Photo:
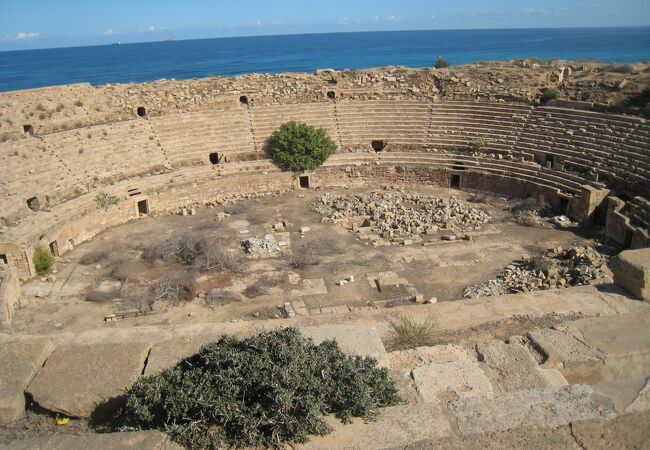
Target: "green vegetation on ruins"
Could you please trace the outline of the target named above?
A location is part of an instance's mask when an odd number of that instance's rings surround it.
[[[540,100],[542,104],[544,104],[550,101],[557,99],[559,96],[559,92],[557,89],[553,88],[544,88],[542,91],[541,99]]]
[[[42,275],[48,272],[52,268],[53,264],[53,259],[51,253],[46,249],[40,246],[36,246],[34,250],[33,257],[33,263],[37,274]]]
[[[111,195],[105,192],[99,192],[95,197],[95,202],[98,208],[102,209],[106,209],[113,205],[117,205],[120,200],[117,196]]]
[[[434,67],[437,69],[446,68],[450,65],[447,59],[441,56],[438,56],[435,62],[435,63]]]
[[[270,154],[279,166],[286,170],[290,170],[296,173],[300,173],[314,170],[324,163],[336,150],[336,144],[328,135],[325,129],[312,127],[304,123],[292,121],[283,124],[270,137],[268,146]]]
[[[334,340],[316,345],[293,327],[264,333],[241,340],[228,336],[205,346],[196,354],[183,360],[174,367],[158,375],[139,378],[129,391],[124,409],[122,430],[145,429],[159,429],[171,435],[176,442],[192,449],[231,447],[262,447],[281,448],[286,444],[306,442],[310,435],[327,435],[332,429],[323,419],[324,414],[333,414],[347,424],[353,417],[374,418],[380,407],[400,403],[398,393],[385,368],[378,368],[375,359],[344,355]]]

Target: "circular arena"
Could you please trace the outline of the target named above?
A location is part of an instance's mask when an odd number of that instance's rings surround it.
[[[320,70],[313,74],[264,75],[98,86],[83,84],[0,93],[0,322],[2,359],[28,361],[9,370],[1,387],[12,394],[0,401],[0,423],[21,423],[20,430],[42,430],[42,414],[70,417],[75,431],[92,430],[89,420],[108,398],[118,398],[139,374],[156,374],[223,332],[239,335],[291,324],[317,340],[337,338],[344,350],[377,357],[393,374],[407,404],[390,408],[376,423],[337,428],[336,437],[314,439],[313,448],[338,448],[361,442],[368,448],[389,447],[454,435],[461,446],[469,436],[539,427],[558,429],[583,420],[585,429],[624,417],[620,411],[646,412],[650,347],[647,330],[649,285],[650,209],[650,125],[647,121],[648,64],[637,64],[631,71],[604,64],[520,60],[436,69],[385,68],[356,71]],[[338,150],[316,171],[296,174],[281,170],[268,155],[267,142],[272,133],[289,120],[325,129]],[[506,411],[518,404],[564,405],[568,419],[503,416],[492,425],[475,418],[476,410],[491,418],[490,400]],[[435,341],[401,348],[392,341],[395,321],[407,318],[436,321]],[[431,408],[449,408],[461,431],[426,421]],[[613,392],[601,386],[614,382],[627,385],[604,406],[594,398]],[[53,267],[40,270],[36,248],[54,257]],[[84,387],[81,394],[61,381],[72,376]],[[395,432],[399,417],[412,418],[407,431]],[[510,443],[524,446],[527,438],[513,432]],[[0,428],[0,436],[13,436],[14,428]]]

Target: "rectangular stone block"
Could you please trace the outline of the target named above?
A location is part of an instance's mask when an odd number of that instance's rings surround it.
[[[614,281],[619,285],[640,299],[646,301],[650,301],[650,248],[646,248],[635,250],[627,250],[620,253],[612,262],[612,268],[614,275]]]

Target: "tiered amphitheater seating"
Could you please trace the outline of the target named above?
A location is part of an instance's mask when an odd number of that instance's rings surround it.
[[[41,140],[36,138],[25,138],[19,140],[0,144],[0,164],[6,176],[0,177],[0,217],[24,216],[28,211],[26,199],[42,194],[54,197],[54,193],[65,183],[65,179],[68,175],[68,171],[53,151],[49,150]]]
[[[489,150],[512,155],[516,149],[516,141],[526,125],[526,119],[533,109],[531,105],[513,104],[496,104],[460,102],[445,102],[434,103],[427,144],[431,147],[438,150],[446,150],[453,151],[466,148],[475,140],[482,137],[489,139]]]
[[[621,156],[627,158],[628,172],[631,182],[634,183],[636,192],[650,198],[650,183],[647,182],[650,178],[650,124],[645,123],[640,125],[630,133],[621,146],[616,149]]]
[[[169,161],[174,167],[192,164],[210,164],[210,153],[216,152],[220,156],[224,156],[228,159],[236,160],[238,154],[250,153],[255,151],[255,144],[252,136],[250,120],[244,108],[235,108],[230,110],[214,111],[205,111],[177,114],[172,114],[149,118],[151,125],[158,138]]]
[[[63,179],[71,186],[107,180],[114,181],[145,174],[153,170],[162,168],[165,164],[164,156],[147,122],[139,119],[111,124],[95,126],[43,136],[43,140],[49,150],[57,156],[62,165],[66,167],[67,173]]]
[[[519,151],[548,155],[556,161],[563,161],[567,169],[585,173],[595,171],[609,181],[618,182],[631,178],[637,178],[637,182],[643,181],[628,170],[630,169],[627,156],[620,152],[622,145],[641,121],[637,118],[552,107],[538,107],[529,116],[529,126],[519,140],[518,147]]]
[[[325,103],[303,104],[279,105],[260,107],[255,107],[250,110],[255,141],[259,146],[263,146],[272,133],[276,130],[284,123],[290,121],[294,121],[303,122],[315,127],[324,128],[337,144],[340,144],[338,129],[336,120],[334,103],[326,102]]]
[[[426,146],[428,139],[427,132],[431,117],[431,104],[427,102],[411,101],[343,101],[336,104],[337,115],[342,149],[363,149],[370,150],[372,141],[383,141],[390,146],[391,151],[403,147],[421,149]]]

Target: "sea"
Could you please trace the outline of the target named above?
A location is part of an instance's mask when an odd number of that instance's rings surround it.
[[[431,67],[438,56],[444,56],[452,65],[480,61],[535,57],[543,59],[596,60],[619,63],[631,63],[650,60],[650,27],[618,28],[446,30],[340,33],[244,37],[155,42],[0,52],[0,91],[7,91],[82,82],[98,85],[109,83],[141,82],[162,79],[187,79],[211,76],[228,76],[251,73],[310,72],[323,68],[354,69],[394,65],[417,67]]]

